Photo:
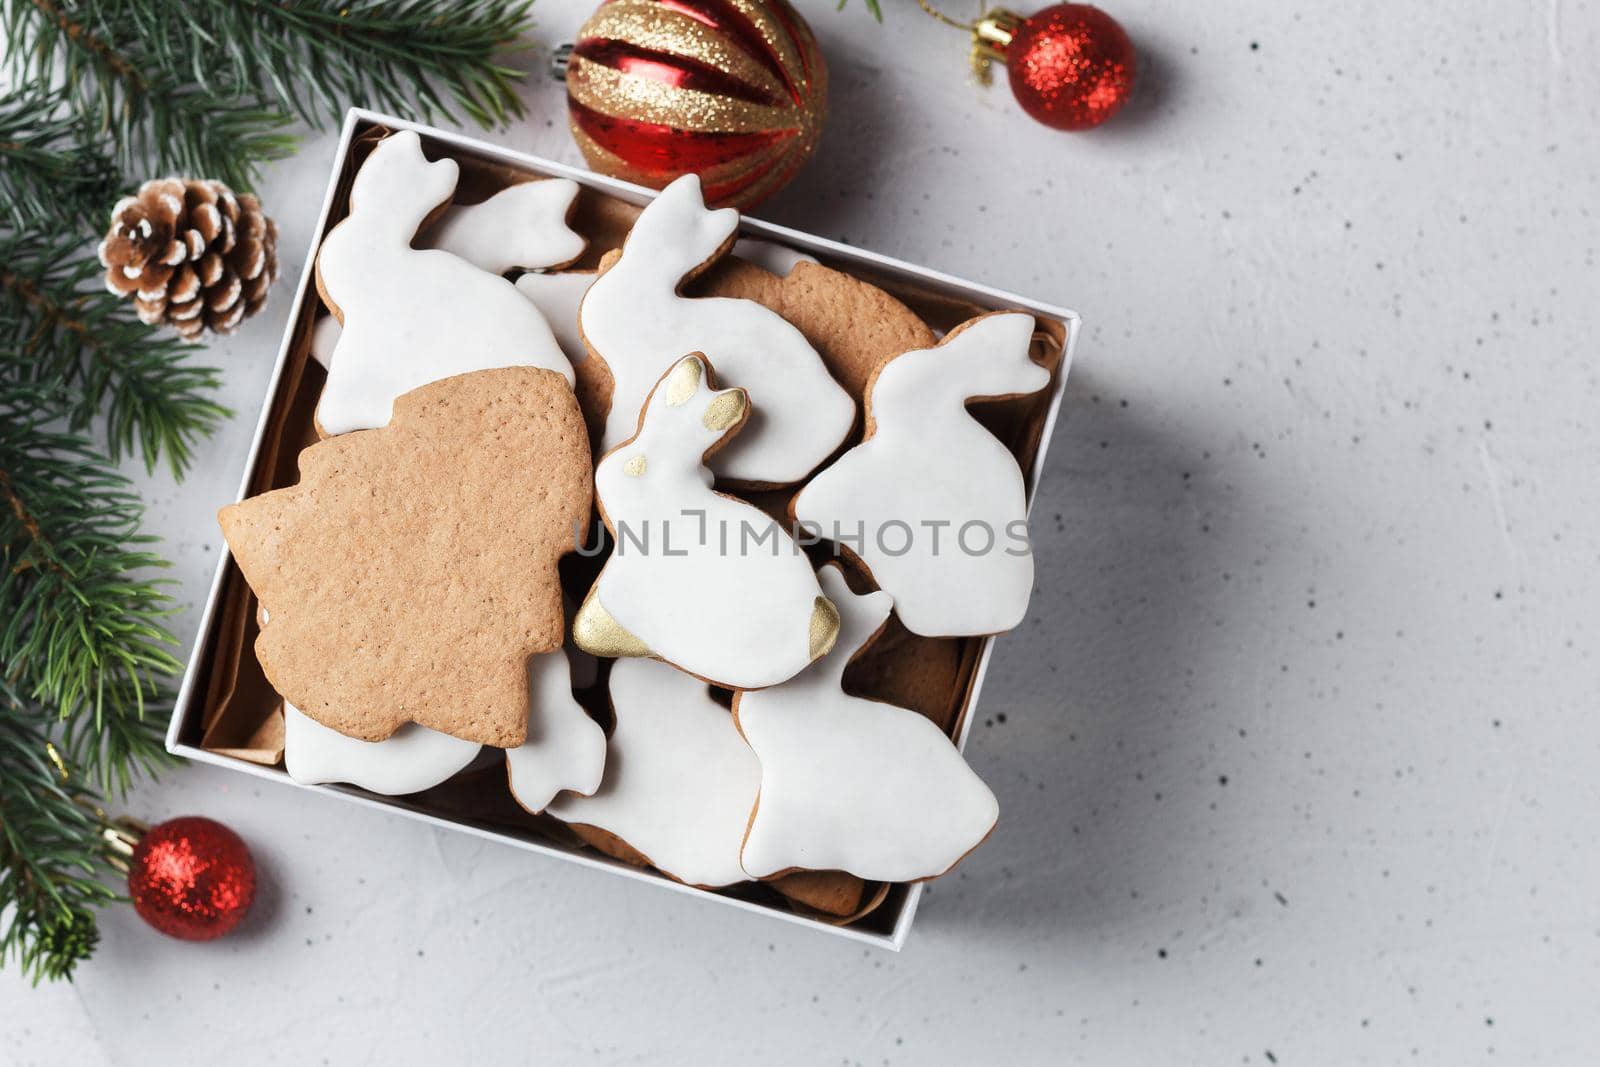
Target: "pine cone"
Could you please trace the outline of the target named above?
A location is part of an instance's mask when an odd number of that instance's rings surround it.
[[[265,216],[255,195],[236,195],[220,182],[170,178],[145,182],[135,196],[122,198],[112,210],[112,227],[98,250],[100,262],[107,267],[106,286],[115,295],[133,298],[139,319],[148,324],[168,323],[186,340],[195,340],[207,327],[220,334],[229,333],[264,305],[270,284],[277,277],[276,224]]]

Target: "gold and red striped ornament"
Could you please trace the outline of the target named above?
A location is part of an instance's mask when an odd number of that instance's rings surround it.
[[[574,137],[593,170],[660,189],[685,172],[700,174],[708,203],[745,209],[785,187],[816,147],[826,111],[826,65],[809,26],[785,0],[606,0],[581,28],[566,67],[570,122]]]

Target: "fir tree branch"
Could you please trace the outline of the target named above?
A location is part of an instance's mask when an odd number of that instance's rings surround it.
[[[109,157],[83,135],[81,124],[66,111],[64,95],[32,87],[0,95],[0,218],[9,217],[17,228],[35,222],[48,226],[65,220],[89,232],[99,226],[113,199],[118,177]]]
[[[99,937],[93,909],[119,898],[104,878],[106,854],[101,823],[88,804],[89,795],[62,782],[47,754],[48,736],[38,717],[4,678],[0,678],[0,967],[15,959],[32,981],[70,979],[77,963],[91,955]]]
[[[12,339],[11,345],[0,349],[0,382],[26,382],[50,388],[64,398],[70,427],[82,431],[98,415],[104,415],[106,445],[113,460],[135,452],[151,470],[164,455],[176,477],[187,469],[195,442],[210,434],[230,412],[210,398],[219,384],[218,371],[188,362],[199,349],[138,323],[127,304],[97,285],[102,270],[73,237],[0,231],[0,335]]]
[[[293,113],[318,126],[356,102],[425,118],[458,110],[486,126],[523,113],[513,85],[522,74],[495,61],[528,26],[528,0],[185,0],[0,0],[0,39],[8,55],[10,83],[29,87],[0,97],[0,388],[0,967],[14,959],[36,980],[67,977],[96,944],[93,909],[116,897],[101,879],[101,817],[84,809],[82,784],[62,785],[45,753],[51,737],[103,791],[126,787],[131,773],[167,762],[152,706],[171,702],[159,679],[178,670],[164,622],[173,609],[167,593],[147,572],[164,564],[139,532],[141,506],[112,460],[137,451],[151,468],[163,457],[181,474],[194,447],[227,413],[210,399],[218,374],[187,364],[192,348],[143,326],[97,283],[100,270],[77,237],[98,232],[117,189],[158,169],[247,188],[262,162],[288,154],[295,140],[283,130]],[[102,415],[107,428],[102,452],[82,432]]]
[[[528,29],[530,0],[462,0],[444,11],[436,0],[306,0],[286,4],[268,0],[184,4],[183,16],[191,22],[196,40],[226,61],[221,84],[252,84],[260,96],[296,113],[315,127],[354,104],[431,119],[436,113],[454,117],[439,88],[474,121],[485,127],[503,123],[525,111],[515,87],[523,72],[496,63],[495,55],[520,50],[515,41]]]
[[[528,28],[530,0],[465,0],[442,6],[432,0],[192,0],[181,4],[152,0],[3,0],[14,77],[19,83],[54,84],[58,74],[78,111],[111,136],[126,170],[147,159],[193,177],[211,177],[247,189],[260,161],[287,155],[295,140],[279,130],[292,112],[317,127],[357,103],[429,119],[458,109],[485,127],[524,113],[514,85],[524,74],[495,61],[498,54],[518,50],[516,39]]]
[[[81,435],[49,429],[60,418],[54,395],[38,387],[19,385],[0,393],[0,672],[21,704],[46,709],[68,725],[65,736],[75,762],[106,788],[125,785],[134,765],[152,767],[166,759],[146,707],[159,696],[158,677],[177,673],[181,666],[167,649],[177,642],[162,626],[174,610],[163,583],[146,576],[166,563],[147,547],[154,539],[138,532],[143,509],[125,479]]]
[[[4,34],[8,40],[13,80],[19,84],[64,88],[76,113],[111,140],[120,167],[138,174],[153,161],[158,168],[196,177],[217,178],[239,189],[249,188],[261,161],[285,157],[294,148],[295,138],[280,131],[289,118],[252,97],[247,87],[211,78],[204,87],[196,83],[194,68],[204,60],[197,54],[184,57],[165,37],[180,6],[149,0],[5,0]]]

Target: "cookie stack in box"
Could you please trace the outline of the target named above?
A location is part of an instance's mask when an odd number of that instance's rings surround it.
[[[1024,618],[1032,583],[1024,478],[1015,457],[967,405],[1040,393],[1052,376],[1033,356],[1038,326],[1026,312],[981,314],[939,335],[886,291],[779,246],[737,240],[738,213],[706,208],[695,176],[678,179],[634,217],[623,244],[580,271],[587,242],[571,225],[580,187],[564,178],[519,181],[474,204],[456,205],[459,164],[427,157],[416,132],[382,135],[358,166],[344,217],[317,250],[316,285],[330,314],[316,325],[312,353],[328,370],[296,484],[251,497],[219,513],[229,548],[258,602],[255,659],[282,700],[285,768],[300,783],[345,783],[385,795],[410,795],[500,763],[509,797],[603,852],[708,890],[764,883],[801,908],[848,920],[871,908],[885,885],[939,877],[980,844],[996,823],[997,803],[938,723],[850,678],[879,641],[963,638],[1004,632]]]

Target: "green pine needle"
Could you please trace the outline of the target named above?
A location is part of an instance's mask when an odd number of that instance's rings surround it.
[[[447,12],[434,0],[363,0],[285,4],[271,0],[239,0],[233,3],[197,5],[190,9],[197,38],[209,41],[225,55],[224,83],[249,84],[316,127],[354,103],[428,120],[439,114],[454,118],[452,104],[484,128],[499,125],[525,113],[515,88],[523,72],[498,64],[496,56],[526,49],[516,41],[528,29],[530,0],[468,0],[450,5]]]
[[[5,679],[0,678],[0,904],[0,967],[15,960],[31,981],[71,979],[75,966],[91,954],[99,938],[93,910],[119,898],[117,891],[107,884],[102,825],[87,791],[63,782],[48,754],[48,734],[31,708]]]
[[[881,7],[880,0],[865,0],[865,6],[868,11],[877,21],[882,22],[883,18]],[[838,0],[838,5],[837,9],[842,11],[848,4],[850,0]]]
[[[37,387],[13,386],[0,395],[0,671],[24,701],[49,709],[68,726],[68,742],[80,766],[93,766],[103,787],[111,785],[122,762],[80,740],[91,723],[96,742],[110,737],[122,754],[144,762],[158,758],[159,744],[149,732],[130,725],[146,720],[147,704],[158,695],[157,680],[182,669],[169,650],[176,642],[163,626],[175,609],[163,583],[148,576],[166,563],[149,548],[154,540],[138,531],[143,509],[126,480],[80,435],[49,429],[60,419],[53,395]]]
[[[515,88],[523,72],[500,64],[496,56],[520,50],[516,39],[528,28],[530,0],[462,0],[447,5],[429,0],[185,0],[1,0],[14,80],[19,84],[63,85],[75,110],[110,137],[125,171],[154,159],[159,168],[191,177],[217,178],[239,189],[249,189],[261,162],[288,155],[296,140],[283,130],[293,113],[315,127],[335,119],[355,103],[427,119],[460,111],[484,127],[505,123],[525,110]]]
[[[48,226],[63,218],[88,231],[100,225],[116,192],[118,174],[102,148],[84,135],[82,124],[67,111],[63,95],[32,87],[0,95],[0,217],[8,216],[17,228],[36,221]]]
[[[114,460],[133,453],[151,470],[164,456],[175,476],[181,476],[190,464],[194,444],[211,433],[230,412],[210,398],[221,382],[217,371],[189,361],[200,349],[137,322],[128,303],[103,289],[102,269],[75,238],[0,232],[0,335],[14,340],[11,346],[0,348],[0,388],[14,382],[43,386],[64,399],[70,427],[80,431],[103,415],[106,446]]]

